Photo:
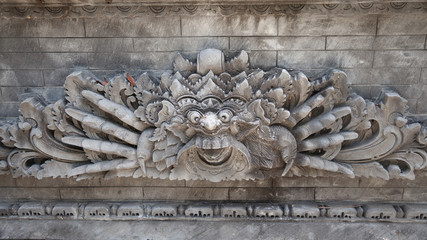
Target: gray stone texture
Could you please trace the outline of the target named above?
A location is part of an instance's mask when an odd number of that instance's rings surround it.
[[[78,69],[91,69],[99,79],[108,78],[128,72],[134,76],[142,70],[164,70],[171,69],[177,50],[195,59],[196,52],[206,48],[217,48],[224,51],[228,57],[243,49],[248,50],[251,66],[268,70],[276,66],[302,70],[313,75],[328,67],[340,68],[346,72],[354,90],[364,98],[375,98],[383,87],[396,91],[408,100],[411,114],[416,114],[421,119],[427,119],[427,55],[426,51],[427,19],[426,14],[374,14],[360,15],[356,13],[345,15],[314,15],[310,14],[266,15],[236,14],[229,16],[220,16],[215,14],[187,15],[180,16],[171,14],[159,17],[145,16],[125,18],[114,16],[101,16],[85,18],[4,18],[0,22],[0,118],[17,117],[22,94],[40,94],[52,102],[63,96],[62,87],[67,75]],[[388,180],[361,178],[277,178],[272,180],[211,183],[204,181],[177,181],[123,178],[105,180],[45,179],[21,178],[13,179],[9,176],[0,176],[0,199],[63,199],[170,200],[192,201],[197,200],[270,201],[316,200],[404,201],[427,202],[427,177],[418,172],[415,180]],[[423,227],[375,223],[362,225],[311,224],[313,231],[303,232],[299,223],[281,224],[252,224],[248,226],[235,222],[203,222],[208,230],[202,231],[197,223],[172,227],[176,231],[186,231],[182,236],[210,239],[244,237],[256,239],[275,239],[285,236],[296,239],[315,239],[318,231],[340,239],[368,239],[381,227],[381,237],[392,239],[418,239],[426,233]],[[90,229],[99,229],[93,232],[79,230],[82,222],[48,223],[58,227],[61,223],[71,228],[61,226],[62,231],[69,231],[71,239],[93,238],[82,233],[94,233],[93,237],[108,239],[115,230],[105,227],[110,223],[93,221]],[[7,221],[1,225],[0,237],[26,238],[30,237],[39,238],[56,237],[40,231],[29,232],[31,228],[37,229],[37,225],[50,228],[47,222],[25,221],[27,232],[11,231],[14,221]],[[121,222],[123,229],[129,229],[128,234],[154,239],[168,237],[152,230],[158,224],[169,228],[168,223],[153,222],[142,226],[134,223]],[[172,231],[161,231],[171,237],[177,237]],[[286,234],[278,234],[282,228],[287,228]],[[61,232],[56,236],[68,236]],[[231,231],[232,226],[240,230]],[[101,231],[101,225],[108,231]]]

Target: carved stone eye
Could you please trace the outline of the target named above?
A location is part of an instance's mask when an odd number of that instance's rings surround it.
[[[202,116],[199,112],[195,111],[191,111],[187,113],[187,117],[190,121],[190,122],[194,124],[198,124]]]
[[[232,111],[231,111],[227,109],[223,110],[221,110],[218,114],[219,119],[223,122],[226,123],[230,121],[233,115]]]

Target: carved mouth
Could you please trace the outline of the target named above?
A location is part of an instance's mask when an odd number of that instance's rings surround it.
[[[211,165],[216,165],[214,166],[220,165],[228,161],[232,153],[232,147],[226,147],[228,148],[216,149],[198,149],[197,153],[201,160]]]
[[[227,135],[211,136],[200,136],[200,135],[196,137],[196,143],[195,143],[197,150],[198,156],[205,162],[212,165],[219,165],[226,162],[230,157],[232,153],[232,148],[230,145],[229,138]]]

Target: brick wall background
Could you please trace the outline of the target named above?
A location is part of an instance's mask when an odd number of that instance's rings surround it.
[[[421,119],[427,119],[427,16],[426,11],[410,14],[405,11],[380,14],[266,14],[261,16],[254,14],[236,14],[228,16],[209,13],[199,13],[195,15],[166,14],[160,17],[139,15],[130,17],[98,14],[92,17],[76,17],[72,15],[57,17],[3,17],[0,22],[0,118],[17,117],[20,100],[27,93],[38,93],[52,102],[64,96],[62,86],[66,76],[75,70],[88,69],[101,79],[128,72],[133,75],[149,70],[156,74],[172,68],[172,63],[177,51],[186,56],[194,59],[199,51],[205,48],[217,48],[223,50],[229,58],[242,49],[248,50],[252,67],[268,69],[276,66],[300,70],[310,76],[314,76],[324,69],[332,67],[344,70],[357,93],[366,98],[375,98],[383,87],[394,89],[408,100],[411,114]],[[415,181],[403,180],[382,181],[377,179],[355,178],[285,178],[255,182],[234,182],[210,183],[203,181],[171,181],[144,179],[88,180],[77,182],[73,179],[37,180],[30,178],[13,179],[9,176],[0,176],[0,199],[97,199],[130,200],[140,199],[155,200],[203,200],[264,201],[295,200],[406,201],[427,202],[427,173],[420,172]]]

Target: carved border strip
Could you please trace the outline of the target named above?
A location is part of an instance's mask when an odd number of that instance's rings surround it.
[[[275,15],[298,14],[371,14],[398,13],[426,13],[427,9],[427,3],[423,2],[394,2],[390,3],[352,3],[330,4],[286,4],[264,5],[185,5],[161,6],[134,6],[130,5],[122,6],[45,6],[41,7],[29,6],[13,6],[0,8],[0,17],[5,18],[55,18],[72,17],[70,18],[117,16],[124,17],[149,16],[182,15],[190,15],[205,14],[226,16],[239,14],[262,15],[275,14]]]
[[[412,222],[427,222],[427,205],[411,204],[392,204],[364,203],[359,204],[341,203],[259,203],[231,203],[220,204],[212,202],[192,204],[144,202],[63,202],[6,202],[0,204],[0,219],[32,219],[85,220],[133,220],[137,221],[148,220],[229,220],[236,219],[250,221],[264,220],[279,221],[287,221],[304,220],[315,221],[334,220],[352,222],[362,221]]]

